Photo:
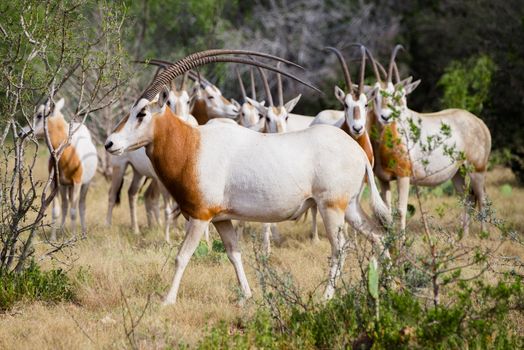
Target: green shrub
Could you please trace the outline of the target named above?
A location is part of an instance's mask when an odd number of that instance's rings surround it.
[[[485,349],[489,348],[504,349],[515,349],[524,347],[524,335],[513,332],[510,315],[512,311],[524,312],[524,290],[520,277],[512,280],[506,279],[494,285],[488,285],[478,281],[472,284],[462,283],[453,294],[452,304],[429,307],[423,301],[407,291],[383,290],[380,297],[380,316],[377,324],[374,302],[369,294],[360,292],[355,288],[349,289],[328,302],[309,305],[307,310],[291,307],[283,328],[262,306],[252,319],[241,323],[230,324],[222,323],[211,329],[209,333],[199,344],[199,349],[225,349],[229,348],[248,349],[256,348],[273,349],[293,348],[316,349],[349,348],[380,349],[443,349],[458,348]]]
[[[8,272],[0,274],[0,310],[5,311],[12,307],[17,301],[24,300],[31,300],[29,301],[39,300],[49,302],[70,301],[74,299],[74,295],[73,286],[67,274],[61,269],[56,269],[48,271],[41,271],[38,265],[33,260],[26,269],[22,273]]]

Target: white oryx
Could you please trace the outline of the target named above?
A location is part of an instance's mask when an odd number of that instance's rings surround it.
[[[466,181],[459,167],[465,164],[471,166],[473,170],[467,174],[471,180],[470,199],[482,210],[485,199],[484,183],[491,147],[491,136],[489,130],[481,119],[467,111],[460,109],[449,109],[434,113],[419,113],[407,108],[406,96],[416,88],[421,81],[411,82],[411,77],[401,82],[395,63],[395,57],[401,46],[397,45],[391,55],[386,83],[381,80],[375,63],[371,55],[381,92],[375,96],[373,124],[381,134],[377,142],[372,142],[377,159],[374,170],[380,180],[384,198],[390,206],[391,196],[389,182],[396,179],[399,196],[398,209],[400,217],[400,229],[404,230],[406,226],[406,216],[410,183],[425,186],[436,186],[451,179],[458,192],[465,191]],[[463,229],[466,234],[469,230],[469,217],[467,207],[463,217]],[[410,131],[410,124],[415,125],[420,132],[418,136]],[[394,68],[397,76],[397,83],[393,86],[392,77]],[[481,223],[481,231],[485,227]]]
[[[362,45],[360,45],[362,56],[359,85],[357,86],[358,92],[353,91],[355,87],[352,83],[348,66],[342,54],[338,49],[331,47],[325,48],[335,53],[341,65],[344,75],[347,88],[349,92],[346,93],[336,85],[334,91],[336,97],[343,106],[344,111],[328,110],[322,111],[316,116],[311,125],[324,124],[332,125],[340,128],[356,140],[365,152],[371,164],[374,165],[374,156],[369,134],[367,128],[368,101],[374,98],[378,90],[377,88],[365,89],[364,79],[365,75],[366,55],[366,48]]]
[[[345,220],[383,249],[381,236],[375,233],[375,227],[360,207],[358,197],[366,178],[371,188],[371,204],[376,216],[389,221],[389,210],[381,198],[375,183],[372,169],[365,154],[357,143],[338,128],[319,125],[297,132],[277,134],[263,134],[233,125],[216,123],[195,128],[175,117],[170,109],[164,106],[168,92],[165,84],[190,69],[212,62],[234,62],[260,66],[266,69],[276,70],[287,76],[291,75],[265,64],[238,57],[218,56],[223,53],[271,56],[249,51],[233,50],[210,50],[191,55],[177,62],[159,75],[134,104],[128,116],[121,121],[107,140],[105,146],[110,153],[118,155],[144,146],[160,179],[173,196],[190,222],[186,235],[175,261],[175,274],[171,288],[165,300],[165,304],[175,303],[183,273],[207,225],[212,222],[222,238],[229,258],[235,269],[244,297],[248,298],[252,295],[243,267],[237,238],[231,220],[278,222],[296,218],[316,204],[323,219],[332,250],[328,281],[324,294],[325,299],[334,296],[336,280],[343,266],[345,237],[341,232]],[[160,93],[158,101],[154,98]]]
[[[123,184],[125,171],[128,165],[131,165],[133,172],[133,178],[128,190],[128,198],[131,217],[131,224],[134,232],[139,234],[139,229],[136,210],[137,195],[146,178],[151,178],[151,183],[146,192],[145,197],[146,213],[148,222],[148,226],[152,226],[153,221],[159,222],[158,211],[159,210],[158,201],[159,194],[162,196],[164,204],[164,232],[166,241],[170,242],[170,225],[173,220],[173,212],[176,205],[172,200],[171,196],[165,187],[160,182],[149,159],[146,154],[144,148],[139,149],[119,156],[112,156],[111,163],[113,169],[112,174],[112,180],[108,198],[108,210],[106,218],[106,224],[111,226],[113,207],[120,202],[120,192]],[[175,115],[187,123],[194,126],[198,125],[196,119],[189,113],[190,103],[190,98],[185,88],[186,76],[184,76],[179,90],[173,84],[166,103],[168,107],[172,109]]]
[[[53,183],[53,186],[58,186],[61,199],[61,211],[58,202],[58,195],[53,199],[52,210],[52,230],[51,239],[56,241],[56,222],[62,210],[61,227],[64,225],[70,203],[70,216],[73,233],[76,229],[77,207],[79,212],[82,233],[85,237],[87,231],[86,220],[86,197],[89,186],[96,172],[98,161],[97,152],[89,131],[85,125],[80,123],[68,123],[61,112],[65,102],[63,97],[54,105],[50,100],[39,106],[33,120],[33,124],[22,129],[21,134],[26,135],[32,131],[36,137],[40,138],[44,137],[44,118],[47,125],[48,133],[51,145],[55,151],[68,141],[70,135],[70,143],[64,150],[58,162],[59,176],[59,183]],[[50,159],[50,168],[54,160]]]

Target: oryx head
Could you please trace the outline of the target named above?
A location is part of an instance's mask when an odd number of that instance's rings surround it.
[[[176,84],[172,84],[167,101],[166,100],[167,107],[171,108],[174,114],[178,116],[184,120],[186,120],[190,114],[191,104],[191,99],[186,89],[186,82],[188,77],[187,72],[183,77],[182,81],[179,88],[176,87]]]
[[[338,49],[331,47],[326,48],[326,49],[335,53],[342,67],[347,87],[349,91],[345,92],[337,86],[335,86],[335,95],[336,97],[344,107],[345,120],[348,126],[350,134],[355,138],[361,137],[366,132],[366,124],[368,100],[372,99],[377,91],[378,90],[374,88],[365,92],[364,87],[364,82],[366,58],[366,50],[364,46],[360,44],[362,56],[360,75],[360,82],[358,86],[358,90],[354,91],[350,75],[349,69],[343,56]]]
[[[239,71],[237,69],[236,71],[243,100],[243,102],[240,109],[239,124],[245,127],[258,132],[264,132],[265,128],[265,121],[264,117],[261,113],[256,106],[259,105],[264,105],[266,101],[257,101],[256,96],[256,89],[255,85],[253,69],[251,67],[250,71],[251,85],[251,98],[248,97]]]
[[[291,62],[272,55],[257,52],[241,50],[209,50],[190,55],[169,66],[156,77],[145,90],[140,97],[133,105],[129,113],[116,127],[106,140],[105,147],[108,152],[117,155],[127,151],[131,151],[150,144],[153,142],[155,118],[163,116],[170,93],[166,86],[170,84],[172,80],[190,70],[209,63],[218,62],[231,62],[252,65],[276,71],[294,79],[318,91],[314,86],[284,71],[261,62],[254,61],[239,57],[218,57],[224,55],[233,55],[238,54],[258,56],[280,61],[291,64]],[[237,109],[235,116],[239,114]]]
[[[205,102],[207,108],[208,114],[210,118],[229,118],[233,119],[237,118],[240,111],[240,104],[233,99],[229,100],[222,96],[221,91],[215,86],[211,84],[206,84],[202,83],[201,87],[201,97]]]
[[[264,104],[250,99],[247,100],[253,105],[254,105],[265,121],[265,132],[270,133],[278,133],[287,132],[287,123],[289,115],[301,98],[300,94],[293,99],[284,104],[284,102],[281,75],[277,72],[277,83],[279,103],[278,106],[274,106],[273,100],[267,79],[267,77],[263,70],[259,68],[260,75],[263,82],[269,106],[264,106]]]
[[[48,121],[52,118],[63,118],[61,111],[65,103],[64,97],[55,103],[54,103],[49,99],[38,107],[34,116],[31,126],[27,126],[22,129],[19,134],[20,136],[29,134],[32,130],[35,137],[39,138],[44,136],[44,120],[46,117]]]
[[[412,76],[401,81],[400,78],[398,68],[395,62],[396,56],[399,50],[403,48],[401,45],[397,45],[394,49],[391,55],[386,79],[382,80],[378,67],[385,73],[385,71],[374,59],[368,50],[368,54],[371,60],[377,81],[373,87],[379,90],[374,99],[373,108],[375,115],[381,124],[386,125],[405,115],[404,111],[407,109],[407,105],[406,96],[414,90],[420,84],[420,79],[412,83]],[[393,82],[393,74],[395,72],[396,82]]]

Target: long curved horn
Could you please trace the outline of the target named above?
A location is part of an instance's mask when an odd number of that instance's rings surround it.
[[[260,75],[261,79],[263,83],[264,89],[269,106],[272,107],[274,106],[273,100],[267,77],[265,73],[262,68],[258,67],[257,68],[257,69]]]
[[[395,84],[399,83],[401,81],[398,67],[396,63],[397,62],[394,62],[394,66],[393,68],[395,76],[396,81]]]
[[[235,69],[236,73],[240,88],[243,100],[244,101],[248,100],[245,98],[247,97],[246,92],[240,73],[238,69]]]
[[[215,62],[234,62],[252,65],[261,65],[267,67],[272,67],[267,69],[274,70],[275,68],[263,63],[259,62],[255,64],[245,59],[236,57],[220,59],[214,59],[207,61],[203,59],[216,57],[229,54],[237,54],[250,55],[273,59],[281,62],[288,63],[301,68],[299,65],[278,57],[271,55],[253,51],[239,50],[209,50],[195,53],[175,62],[173,66],[168,67],[146,91],[146,93],[141,96],[150,100],[158,93],[163,86],[176,77],[178,73],[187,71],[187,66],[189,70],[199,65],[193,65],[198,61],[200,65]],[[306,84],[315,89],[317,89],[307,82]],[[288,73],[284,72],[286,76],[292,76]],[[299,81],[299,78],[293,77],[295,80]]]
[[[359,96],[363,93],[364,89],[365,72],[366,62],[366,49],[364,45],[361,45],[361,52],[362,56],[361,67],[360,77],[359,88]]]
[[[366,52],[368,56],[372,63],[372,65],[377,82],[382,83],[382,81],[377,63],[374,58],[370,50],[366,48]]]
[[[136,63],[140,63],[150,65],[158,66],[164,68],[164,69],[174,65],[174,63],[166,60],[156,59],[151,59],[149,60],[136,60],[132,62]],[[192,81],[199,82],[204,87],[207,85],[213,85],[212,83],[192,70],[188,72],[188,76]]]
[[[273,71],[278,72],[307,86],[322,94],[320,90],[310,83],[287,72],[271,66],[271,65],[260,62],[238,57],[228,57],[213,56],[209,57],[205,57],[189,60],[184,59],[179,61],[174,65],[169,67],[159,75],[155,82],[149,86],[147,90],[140,96],[151,101],[162,88],[163,86],[168,84],[173,79],[187,71],[206,64],[219,62],[240,63],[259,67]]]
[[[253,67],[250,67],[250,71],[251,89],[252,99],[255,100],[256,100],[256,88],[254,76],[254,72]]]
[[[402,45],[396,45],[391,55],[388,69],[387,83],[392,82],[393,66],[397,54],[400,49],[404,49]]]
[[[345,80],[349,93],[353,95],[352,90],[352,83],[349,70],[345,60],[343,56],[339,50],[333,47],[327,47],[324,49],[333,52],[337,57],[342,67],[345,79]]]
[[[277,74],[277,88],[279,101],[279,105],[281,108],[284,104],[283,92],[282,79],[280,74],[278,72]],[[275,66],[278,68],[280,68],[280,62]]]
[[[383,78],[387,80],[387,73],[383,65],[379,62],[377,62],[377,64],[380,70],[380,72],[383,77]]]

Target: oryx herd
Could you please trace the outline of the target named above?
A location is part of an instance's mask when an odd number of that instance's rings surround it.
[[[269,254],[271,234],[277,234],[275,223],[299,218],[311,208],[313,218],[312,237],[318,241],[316,214],[320,213],[331,248],[331,256],[325,298],[331,298],[345,258],[345,222],[369,239],[379,253],[389,256],[382,240],[384,228],[392,224],[390,181],[397,180],[400,230],[405,230],[409,183],[433,187],[451,178],[458,191],[470,190],[470,200],[481,208],[485,199],[484,183],[491,146],[490,132],[480,118],[464,110],[450,109],[434,113],[417,113],[407,107],[406,97],[420,84],[410,77],[402,80],[395,62],[400,46],[394,48],[386,71],[363,45],[358,45],[361,58],[358,84],[354,84],[346,61],[340,51],[334,48],[326,48],[327,55],[334,53],[339,61],[346,85],[344,90],[335,85],[335,95],[342,105],[342,110],[324,110],[311,117],[291,113],[302,95],[285,102],[281,75],[317,90],[314,86],[283,69],[283,65],[301,66],[272,55],[244,50],[211,50],[195,53],[173,63],[160,60],[151,60],[146,63],[158,66],[159,72],[107,138],[104,149],[112,155],[112,179],[108,202],[107,225],[111,224],[113,206],[118,202],[127,164],[133,168],[133,180],[128,192],[133,231],[140,232],[136,217],[137,194],[146,177],[152,179],[144,195],[149,225],[159,218],[159,196],[163,199],[165,237],[169,242],[171,222],[181,213],[187,220],[186,232],[175,261],[175,275],[165,303],[175,303],[184,270],[211,222],[223,241],[227,255],[234,267],[244,298],[252,295],[243,267],[239,244],[240,231],[245,221],[264,222],[264,248]],[[96,149],[85,125],[76,126],[71,141],[59,161],[60,179],[58,185],[62,200],[62,226],[66,218],[69,201],[71,218],[74,227],[78,205],[84,235],[86,231],[85,217],[87,189],[97,167]],[[257,98],[254,71],[250,70],[251,90],[248,97],[241,74],[237,73],[243,104],[224,97],[219,89],[197,73],[195,68],[214,62],[232,62],[256,67],[264,88],[266,101]],[[70,127],[60,111],[64,103],[63,99],[54,104],[49,102],[39,108],[32,125],[25,128],[24,133],[44,134],[44,118],[52,145],[56,147],[68,137]],[[361,208],[361,195],[366,184],[370,190],[370,204],[376,220],[371,219]],[[266,71],[275,71],[279,100],[272,98]],[[370,61],[375,83],[365,85],[366,62]],[[60,211],[56,198],[53,207],[53,223],[57,220]],[[470,188],[460,167],[469,166]],[[469,229],[468,210],[463,219],[464,230]],[[193,89],[186,89],[188,77],[194,82]],[[183,77],[178,89],[174,81],[177,77]],[[379,180],[381,193],[377,187],[375,177]],[[239,220],[235,228],[231,220]]]

